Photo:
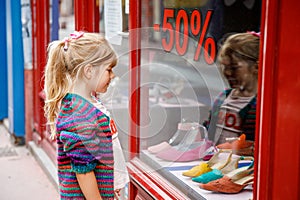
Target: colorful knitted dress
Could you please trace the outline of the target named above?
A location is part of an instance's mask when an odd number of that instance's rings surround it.
[[[109,120],[107,116],[99,110],[92,104],[80,96],[75,94],[67,94],[62,100],[60,113],[59,113],[56,126],[57,130],[58,164],[58,174],[60,195],[61,199],[84,199],[84,196],[80,188],[76,178],[76,173],[86,173],[92,171],[94,171],[97,180],[100,193],[103,199],[114,199],[113,164],[112,135],[109,126]]]

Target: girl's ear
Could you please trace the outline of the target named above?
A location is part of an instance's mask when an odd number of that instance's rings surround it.
[[[86,64],[83,68],[83,73],[84,77],[88,79],[88,80],[92,78],[93,76],[93,66],[89,64],[87,66]]]

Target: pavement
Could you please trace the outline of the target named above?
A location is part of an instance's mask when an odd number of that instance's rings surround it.
[[[45,163],[42,163],[38,160],[37,155],[38,149],[32,144],[25,146],[16,146],[12,144],[11,136],[6,127],[3,123],[0,123],[0,192],[0,200],[54,200],[59,199],[57,184],[54,180],[45,169]],[[47,164],[49,165],[51,169],[51,165]]]

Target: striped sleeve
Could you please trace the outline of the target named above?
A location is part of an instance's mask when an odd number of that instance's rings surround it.
[[[86,173],[91,171],[94,170],[98,162],[101,158],[102,157],[100,149],[100,142],[99,138],[95,137],[95,134],[92,134],[88,133],[89,131],[80,134],[66,131],[62,131],[60,134],[60,140],[63,144],[63,149],[64,151],[71,160],[71,164],[72,170],[73,171],[77,173]]]

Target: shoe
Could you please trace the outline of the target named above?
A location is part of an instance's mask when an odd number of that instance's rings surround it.
[[[246,176],[238,180],[234,181],[230,178],[226,176],[223,177],[217,180],[212,181],[206,184],[199,184],[199,187],[203,189],[215,192],[230,194],[235,194],[240,192],[247,186],[251,184],[253,184],[254,176],[252,175],[248,175],[250,176]]]
[[[254,158],[252,157],[245,157],[241,156],[241,157],[232,158],[230,162],[223,168],[219,170],[220,169],[214,169],[211,171],[196,177],[192,178],[193,181],[200,183],[208,183],[208,182],[222,178],[223,176],[230,173],[238,168],[239,161],[244,160],[252,160],[253,162]],[[250,167],[248,166],[243,169],[247,169],[251,168],[251,164]],[[232,173],[237,173],[238,171],[234,172]]]
[[[203,170],[202,167],[206,167],[206,165],[203,165],[201,162],[199,165],[195,166],[189,170],[182,173],[182,175],[190,177],[196,177],[201,175],[214,169],[221,169],[226,166],[231,159],[232,153],[231,151],[225,151],[221,150],[212,156],[212,158],[206,163],[208,167],[208,169],[207,170]]]
[[[200,183],[207,183],[212,181],[215,180],[222,178],[224,176],[221,171],[217,169],[214,169],[206,173],[203,173],[202,175],[195,177],[192,178],[192,181]]]
[[[185,162],[191,161],[198,160],[202,159],[210,150],[209,147],[213,146],[213,142],[209,140],[208,139],[208,135],[207,131],[205,127],[199,124],[195,125],[197,126],[192,126],[188,133],[185,136],[185,137],[180,144],[167,149],[156,154],[157,157],[168,161]]]
[[[162,143],[148,147],[148,149],[147,149],[150,153],[155,154],[168,149],[172,147],[169,143],[165,142],[162,142]]]
[[[175,134],[170,138],[168,142],[165,141],[159,144],[148,147],[148,149],[147,149],[150,153],[155,154],[168,149],[181,143],[191,129],[193,127],[198,125],[198,123],[193,122],[191,123],[178,123],[178,128]],[[193,136],[191,137],[197,137],[195,136],[197,135]]]
[[[199,160],[204,157],[207,153],[207,151],[213,144],[213,142],[208,140],[204,140],[201,142],[194,143],[187,145],[180,145],[173,147],[167,149],[156,154],[156,158],[157,157],[161,159],[169,161],[184,162]]]
[[[252,168],[244,170],[243,170],[239,168],[235,170],[229,174],[217,180],[215,180],[205,184],[199,183],[199,187],[203,189],[215,192],[231,194],[239,193],[244,188],[248,185],[252,184],[254,179],[253,172],[253,165]]]
[[[232,158],[232,159],[225,167],[220,170],[224,175],[231,176],[230,173],[235,174],[233,171],[240,169],[243,170],[248,170],[253,168],[254,161],[254,157],[250,156],[240,156],[238,157]],[[238,168],[239,166],[239,162],[244,160],[244,161],[246,160],[251,161],[250,166],[249,164],[243,167]],[[236,173],[238,172],[237,170]]]
[[[246,139],[246,135],[244,134],[243,133],[240,137],[232,142],[228,142],[217,145],[217,148],[220,149],[229,149],[233,151],[233,153],[242,156],[253,156],[254,152],[254,142],[252,141],[247,141]]]
[[[210,167],[211,165],[211,168],[216,169],[221,169],[225,167],[230,161],[232,156],[232,151],[228,150],[220,150],[215,154],[214,155],[208,162],[207,162]],[[225,158],[221,158],[223,157],[225,156]]]
[[[233,141],[234,142],[228,142],[217,145],[217,148],[222,149],[224,149],[239,150],[251,147],[253,145],[253,141],[246,141],[246,135],[244,134],[242,134],[238,139]]]
[[[190,177],[194,177],[199,176],[202,174],[209,172],[212,170],[210,166],[206,163],[205,162],[201,162],[199,165],[195,166],[189,170],[182,173],[182,175]]]

